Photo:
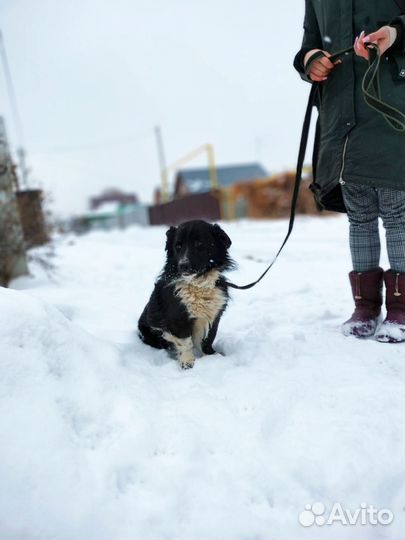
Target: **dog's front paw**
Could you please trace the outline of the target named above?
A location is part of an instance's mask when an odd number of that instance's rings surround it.
[[[189,369],[194,366],[195,358],[193,353],[193,349],[192,338],[188,337],[189,338],[178,338],[176,344],[177,354],[180,365],[182,369]]]
[[[203,354],[208,355],[212,355],[216,354],[217,351],[211,346],[203,346],[202,349]]]
[[[185,361],[181,361],[180,363],[181,369],[185,369],[184,370],[193,368],[194,366],[195,361],[193,360],[189,360]]]
[[[204,347],[202,350],[205,355],[211,355],[218,354],[222,356],[225,356],[225,354],[223,351],[214,349],[212,346],[210,347]]]

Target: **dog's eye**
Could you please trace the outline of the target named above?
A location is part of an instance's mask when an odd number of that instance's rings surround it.
[[[194,242],[194,246],[197,248],[201,248],[203,245],[203,243],[199,240],[195,240]]]
[[[175,248],[178,252],[179,250],[180,252],[182,245],[181,243],[177,243],[175,246]]]

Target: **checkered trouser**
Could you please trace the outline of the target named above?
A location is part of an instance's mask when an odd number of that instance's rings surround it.
[[[381,218],[386,232],[386,238],[387,250],[391,269],[396,272],[405,273],[405,191],[383,188],[376,188],[368,186],[346,183],[342,188],[343,196],[346,207],[350,225],[350,246],[353,265],[353,269],[358,272],[362,272],[375,269],[379,266],[381,249],[378,225],[378,218]]]

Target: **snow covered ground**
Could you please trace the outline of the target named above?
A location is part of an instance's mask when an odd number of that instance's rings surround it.
[[[236,291],[218,330],[217,347],[226,354],[198,359],[193,370],[184,371],[163,351],[152,350],[139,342],[135,326],[164,258],[165,228],[141,228],[56,239],[53,276],[48,277],[37,263],[32,265],[33,277],[14,281],[12,290],[0,289],[0,538],[105,539],[240,539],[341,539],[404,538],[405,347],[342,337],[338,325],[350,315],[352,306],[346,273],[350,268],[345,217],[327,218],[300,218],[285,252],[265,280],[251,291]],[[240,268],[230,276],[241,285],[258,276],[284,237],[286,221],[223,224],[233,241],[231,251]],[[394,513],[391,525],[347,524],[323,524],[335,503],[352,513],[371,506]],[[314,516],[304,507],[318,501],[318,524],[304,527],[298,519],[309,525]]]

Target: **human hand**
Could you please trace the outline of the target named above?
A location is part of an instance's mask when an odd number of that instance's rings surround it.
[[[357,56],[364,57],[367,61],[369,57],[369,53],[367,48],[367,44],[373,43],[379,46],[380,54],[384,54],[387,49],[392,46],[396,39],[397,35],[397,31],[394,27],[388,26],[383,26],[377,31],[366,36],[364,31],[355,39],[354,46],[354,50]]]
[[[311,63],[310,68],[307,74],[309,78],[313,81],[317,82],[321,82],[327,80],[328,76],[335,66],[337,64],[341,63],[341,60],[338,60],[334,63],[329,60],[331,54],[326,51],[322,51],[325,55],[315,60]],[[313,54],[321,50],[319,49],[312,49],[305,54],[304,61],[305,66]]]

